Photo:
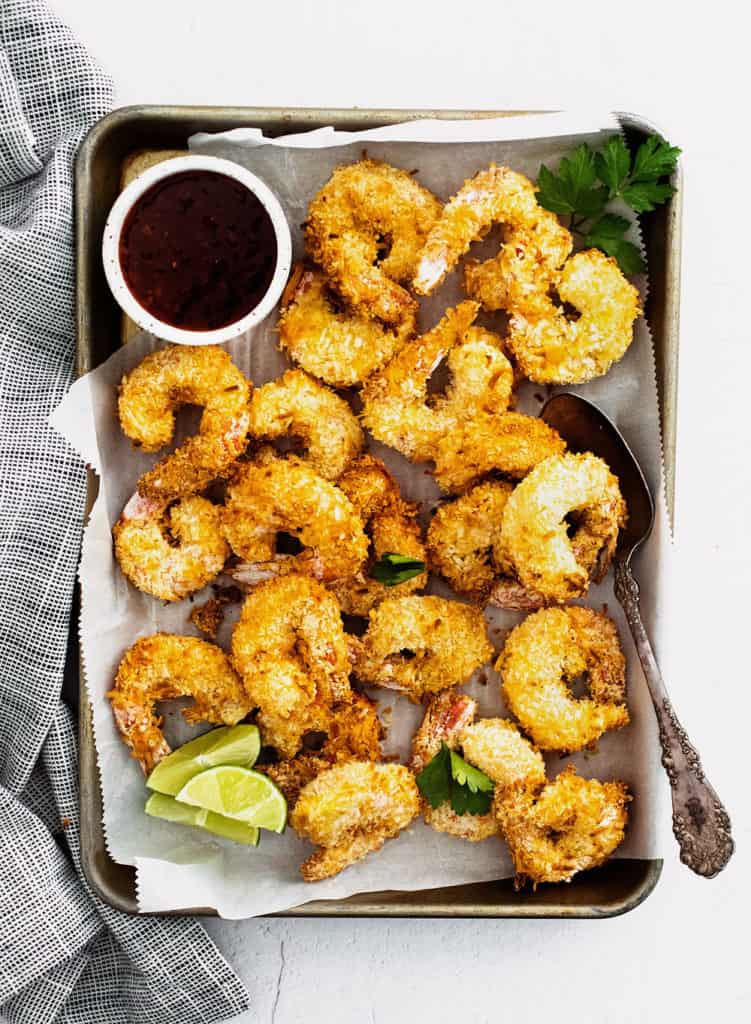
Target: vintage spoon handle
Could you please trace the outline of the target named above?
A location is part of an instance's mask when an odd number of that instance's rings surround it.
[[[662,762],[670,781],[673,812],[673,830],[679,844],[681,860],[696,873],[709,878],[714,877],[724,868],[734,851],[730,819],[716,792],[705,777],[698,754],[676,716],[641,618],[638,585],[627,562],[617,561],[614,568],[616,597],[624,609],[645,675],[656,713],[662,750]]]

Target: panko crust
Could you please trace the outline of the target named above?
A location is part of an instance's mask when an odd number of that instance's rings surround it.
[[[170,753],[170,748],[161,730],[162,719],[157,715],[156,706],[159,701],[183,696],[192,698],[192,704],[182,712],[188,722],[204,721],[219,725],[235,725],[248,714],[251,706],[240,680],[226,654],[216,645],[197,638],[163,633],[158,633],[137,640],[125,653],[119,665],[113,688],[107,695],[112,707],[115,723],[124,741],[148,776],[160,760]]]
[[[503,511],[513,488],[508,482],[490,480],[477,485],[464,495],[438,508],[427,531],[427,547],[431,568],[444,577],[457,593],[478,601],[485,601],[501,570],[493,563],[493,550],[499,538]]]
[[[349,700],[350,656],[338,604],[334,596],[319,583],[307,576],[287,575],[263,583],[247,596],[232,637],[232,660],[243,681],[251,705],[258,708],[258,722],[264,743],[273,746],[285,757],[293,757],[301,747],[304,735],[311,731],[329,732],[334,701]]]
[[[364,448],[364,436],[357,418],[345,400],[302,370],[295,369],[285,372],[279,379],[266,384],[254,391],[250,405],[250,436],[257,439],[300,438],[306,449],[305,459],[320,476],[328,480],[336,480]]]
[[[418,253],[442,209],[440,201],[405,171],[382,162],[367,159],[338,167],[310,204],[305,229],[306,248],[312,259],[323,268],[332,284],[354,309],[366,316],[391,324],[402,322],[416,307],[416,302],[400,282],[407,282],[415,271]],[[391,243],[386,256],[379,255],[385,238]]]
[[[400,554],[426,563],[427,557],[417,516],[418,506],[403,500],[397,483],[381,461],[367,453],[353,463],[338,481],[338,485],[349,498],[363,520],[365,533],[369,540],[369,554],[366,564],[351,578],[331,584],[345,614],[365,617],[378,604],[387,598],[409,594],[424,588],[428,579],[427,570],[400,584],[388,586],[374,579],[371,574],[372,566],[387,554]]]
[[[625,660],[614,623],[605,615],[585,607],[547,608],[531,615],[512,631],[496,664],[496,668],[501,675],[503,691],[510,708],[524,730],[541,749],[573,752],[593,745],[606,730],[621,728],[629,723],[629,715],[626,703],[626,683]],[[589,697],[574,698],[569,685],[584,673],[589,683]]]
[[[267,449],[239,467],[229,487],[222,517],[222,529],[233,551],[249,564],[244,573],[241,569],[234,574],[237,581],[251,584],[268,577],[292,572],[310,574],[328,583],[350,578],[361,569],[368,554],[368,544],[362,519],[344,492],[331,482],[323,479],[307,464],[293,455],[282,459]],[[304,550],[296,555],[278,555],[276,549],[278,532],[285,532],[297,538]]]
[[[631,798],[626,785],[619,781],[604,782],[579,778],[574,767],[570,766],[536,793],[522,783],[496,793],[493,806],[502,833],[509,847],[517,877],[517,887],[529,880],[535,885],[544,882],[569,882],[576,873],[596,867],[605,862],[623,840],[628,819],[627,804]]]
[[[412,595],[385,600],[371,612],[368,628],[362,640],[355,662],[355,674],[364,683],[403,691],[413,698],[465,683],[476,669],[487,662],[492,655],[482,611],[478,608],[437,597]]]
[[[486,718],[464,727],[457,739],[466,760],[489,776],[500,790],[521,782],[533,788],[543,785],[546,779],[544,762],[541,754],[529,741],[520,734],[516,726],[509,720],[497,718]]]
[[[145,498],[136,492],[127,503],[120,518],[113,528],[114,550],[116,559],[125,577],[139,590],[165,601],[178,601],[200,590],[220,573],[230,553],[229,547],[222,533],[220,509],[205,499],[195,495],[187,497],[172,505]]]
[[[603,460],[590,453],[566,454],[543,460],[516,488],[505,505],[496,557],[509,563],[518,578],[526,587],[538,591],[551,601],[563,602],[585,594],[592,579],[600,579],[606,571],[616,547],[619,530],[626,524],[626,508],[617,480]],[[568,535],[573,524],[573,536]]]
[[[495,471],[514,478],[522,478],[547,457],[564,453],[567,446],[558,433],[541,419],[510,411],[497,415],[481,414],[463,422],[439,440],[434,455],[436,480],[442,490],[455,493],[463,491]]]
[[[319,270],[298,265],[293,270],[283,302],[284,307],[278,322],[280,345],[287,354],[306,371],[331,386],[345,388],[363,384],[370,375],[385,365],[416,332],[416,318],[413,310],[408,310],[403,320],[390,326],[344,307],[341,300],[334,301],[325,275]]]
[[[138,491],[142,496],[165,502],[200,491],[217,478],[222,476],[245,450],[249,423],[249,401],[252,385],[234,364],[227,352],[216,346],[168,345],[148,355],[128,374],[124,375],[119,388],[118,411],[122,430],[143,451],[157,451],[171,442],[175,427],[175,412],[184,404],[198,405],[204,408],[198,433],[162,460],[139,480]]]
[[[603,375],[625,354],[633,339],[633,324],[641,312],[638,291],[625,277],[614,259],[596,248],[575,254],[568,259],[555,283],[562,304],[558,307],[548,298],[536,309],[516,308],[511,319],[507,341],[521,369],[530,380],[543,384],[582,383]],[[563,302],[571,306],[579,313],[576,319],[568,319]]]
[[[349,761],[325,770],[303,789],[290,816],[290,824],[297,834],[321,847],[301,867],[302,878],[311,882],[330,877],[382,846],[387,839],[392,838],[409,825],[419,813],[420,797],[412,772],[406,766],[358,761]]]

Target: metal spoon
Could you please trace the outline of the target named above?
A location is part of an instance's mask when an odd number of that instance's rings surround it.
[[[704,775],[699,756],[677,718],[668,694],[640,613],[638,585],[632,573],[631,560],[634,553],[650,534],[654,523],[654,503],[642,471],[624,439],[611,421],[593,404],[573,394],[564,393],[551,398],[543,408],[541,418],[559,432],[573,452],[590,451],[604,459],[617,477],[628,508],[628,523],[620,533],[613,564],[615,595],[625,612],[646,679],[657,717],[663,764],[670,780],[673,814],[673,830],[679,845],[681,861],[696,873],[711,879],[724,868],[734,851],[730,819],[717,794]]]

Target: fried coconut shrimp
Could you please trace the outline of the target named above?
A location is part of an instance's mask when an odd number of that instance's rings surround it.
[[[201,497],[194,495],[171,504],[146,498],[137,493],[130,498],[113,530],[115,556],[124,575],[137,589],[166,601],[178,601],[199,590],[220,573],[229,555],[229,547],[222,533],[220,509]]]
[[[562,303],[567,303],[577,311],[576,319],[570,319],[562,305],[556,306],[548,297],[537,309],[513,309],[507,342],[525,376],[538,383],[582,383],[603,375],[623,356],[633,339],[633,323],[641,313],[638,292],[623,275],[615,260],[595,248],[574,255],[567,261],[556,283],[557,291]]]
[[[380,745],[382,730],[375,704],[364,695],[353,693],[349,699],[333,704],[325,741],[319,751],[304,751],[297,754],[294,758],[277,762],[261,768],[283,792],[290,807],[295,803],[301,790],[324,770],[337,764],[352,760],[365,761],[378,761],[381,753]]]
[[[326,770],[303,789],[290,816],[290,824],[297,833],[320,847],[301,867],[302,877],[309,882],[319,881],[332,876],[376,850],[410,824],[419,813],[420,797],[412,772],[404,765],[350,761]]]
[[[387,554],[400,554],[422,562],[426,562],[426,554],[417,517],[417,506],[403,500],[396,482],[382,462],[367,453],[352,464],[338,481],[338,486],[349,498],[365,524],[365,532],[370,542],[370,562],[349,579],[331,584],[344,612],[351,615],[367,616],[373,607],[388,597],[402,596],[423,588],[427,585],[427,571],[394,586],[387,586],[369,575],[373,565]]]
[[[194,700],[182,713],[189,722],[204,721],[219,725],[234,725],[246,716],[251,706],[241,683],[225,653],[212,643],[191,637],[158,633],[138,640],[125,654],[119,666],[113,689],[108,694],[118,730],[147,775],[163,757],[170,753],[170,748],[161,730],[161,721],[156,712],[156,703],[167,699],[186,696]]]
[[[539,592],[552,602],[563,602],[586,594],[591,580],[598,581],[605,575],[616,546],[619,529],[625,525],[626,509],[617,480],[603,460],[590,453],[574,454],[568,453],[544,460],[516,487],[507,501],[503,516],[499,548],[501,557],[505,559],[523,585]]]
[[[225,351],[215,346],[169,345],[146,356],[136,368],[124,376],[120,386],[118,408],[122,429],[135,445],[148,452],[157,451],[170,443],[175,429],[175,413],[180,406],[187,404],[202,406],[203,411],[198,434],[190,438],[143,476],[138,485],[139,493],[146,497],[165,501],[195,493],[223,474],[245,449],[249,423],[249,400],[251,385]]]
[[[238,583],[251,586],[264,579],[286,573],[307,573],[327,583],[349,579],[360,571],[369,551],[361,517],[348,497],[335,485],[319,476],[308,464],[293,456],[281,458],[269,450],[264,450],[251,462],[242,464],[228,489],[223,518],[223,531],[233,551],[246,562],[232,573]],[[292,535],[304,548],[297,554],[288,555],[277,553],[277,536],[280,532]]]
[[[354,309],[366,316],[391,324],[400,324],[416,307],[415,301],[401,284],[411,279],[417,264],[417,256],[441,210],[440,201],[403,170],[375,160],[364,160],[357,163],[338,167],[309,205],[305,235],[306,247],[313,260],[321,266],[336,289]]]
[[[500,338],[485,329],[470,327],[478,311],[477,303],[465,302],[446,312],[441,321],[428,333],[407,343],[385,368],[372,376],[363,387],[363,422],[377,439],[395,448],[414,462],[434,459],[436,446],[442,438],[454,431],[462,421],[479,413],[497,413],[507,409],[512,394],[513,370],[502,349]],[[446,357],[451,380],[444,394],[428,397],[428,385],[432,373]]]
[[[517,876],[517,888],[528,879],[536,886],[540,882],[569,882],[577,872],[597,867],[605,862],[623,839],[628,817],[626,806],[630,798],[626,785],[618,781],[603,782],[581,778],[573,766],[569,767],[541,789],[522,783],[505,788],[496,786],[493,808],[502,833],[509,847]]]
[[[250,705],[258,708],[258,724],[265,743],[276,748],[285,757],[292,757],[300,749],[304,734],[315,731],[328,732],[334,702],[349,699],[351,691],[349,685],[350,658],[337,601],[321,584],[306,576],[288,575],[263,583],[247,597],[232,637],[232,660],[243,680]]]
[[[455,500],[440,506],[433,517],[427,532],[427,546],[431,567],[443,576],[457,593],[479,601],[486,599],[500,571],[494,560],[494,549],[500,538],[502,514],[513,487],[509,482],[490,480],[478,485]]]
[[[371,374],[387,363],[416,332],[416,319],[413,310],[408,311],[402,320],[390,326],[361,314],[345,309],[341,301],[333,297],[324,274],[318,270],[305,268],[299,263],[292,273],[283,301],[283,310],[278,323],[281,346],[304,370],[334,387],[349,387],[362,384]]]
[[[435,477],[442,490],[459,493],[494,471],[516,478],[524,477],[538,464],[552,455],[562,454],[566,448],[565,442],[558,433],[541,419],[515,412],[506,412],[499,415],[480,414],[473,418],[465,420],[439,440],[433,456],[435,460]]]
[[[427,701],[423,721],[413,737],[411,767],[418,774],[441,749],[441,744],[445,742],[450,749],[457,749],[460,737],[467,726],[472,723],[477,709],[477,702],[470,697],[450,688],[432,696]],[[474,815],[467,813],[459,816],[447,801],[435,808],[423,799],[422,806],[424,820],[436,830],[473,842],[481,841],[499,832],[494,814]]]
[[[537,257],[544,255],[548,264],[563,261],[570,250],[570,234],[559,225],[554,215],[539,206],[534,186],[525,176],[506,167],[492,164],[466,181],[455,196],[446,204],[441,215],[431,229],[421,252],[413,285],[419,295],[429,295],[434,291],[474,242],[483,238],[494,224],[503,224],[513,230],[539,231],[537,239]],[[539,259],[531,259],[531,271]]]
[[[549,306],[548,290],[556,284],[559,270],[571,253],[573,245],[571,233],[559,224],[554,214],[538,206],[539,216],[531,227],[507,228],[504,232],[504,242],[497,256],[482,262],[467,260],[464,269],[464,283],[467,294],[489,311],[504,310],[523,311],[527,314],[545,311]]]
[[[496,666],[503,679],[503,691],[511,709],[525,731],[541,749],[574,752],[593,745],[606,730],[621,728],[629,723],[629,715],[625,702],[626,679],[625,662],[615,625],[609,618],[588,608],[571,607],[543,609],[531,615],[511,632]],[[572,683],[583,674],[587,678],[589,697],[574,697],[571,689]]]
[[[302,439],[306,449],[305,461],[324,479],[335,480],[364,447],[364,436],[356,417],[345,400],[301,370],[288,370],[282,377],[255,390],[250,403],[250,436],[258,438],[296,437]]]
[[[492,656],[492,648],[488,640],[484,618],[480,609],[434,596],[411,596],[387,599],[370,612],[369,624],[356,656],[355,673],[363,683],[404,691],[412,698],[467,682],[473,672]]]

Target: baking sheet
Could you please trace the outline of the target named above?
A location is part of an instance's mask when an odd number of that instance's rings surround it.
[[[104,822],[109,852],[116,860],[137,865],[140,907],[147,910],[213,905],[223,916],[241,917],[285,908],[311,898],[340,897],[363,890],[418,889],[503,877],[512,871],[500,839],[472,846],[417,825],[376,855],[329,882],[309,886],[299,881],[298,866],[310,848],[291,834],[280,837],[265,835],[259,850],[249,851],[143,816],[144,783],[115,731],[105,696],[123,651],[138,637],[162,628],[190,634],[187,602],[167,608],[130,587],[114,566],[109,532],[140,475],[155,459],[133,451],[116,424],[115,387],[121,375],[158,343],[143,335],[75,386],[53,421],[104,477],[85,540],[81,574],[83,595],[82,640],[86,677],[91,696],[104,799]],[[309,199],[337,163],[359,158],[364,140],[369,154],[418,171],[420,180],[444,197],[452,193],[465,177],[495,158],[535,177],[540,161],[553,163],[582,137],[570,120],[536,117],[533,122],[541,137],[518,142],[522,119],[501,119],[492,130],[513,135],[515,141],[428,145],[369,138],[343,148],[330,132],[308,133],[308,141],[327,143],[323,151],[297,147],[259,146],[256,132],[195,139],[196,148],[238,160],[266,179],[286,206],[298,255],[301,250],[300,227]],[[628,658],[632,726],[602,739],[598,752],[573,758],[584,775],[625,777],[636,793],[630,830],[621,855],[655,856],[654,823],[658,816],[659,768],[652,711],[623,622],[618,619]],[[578,389],[604,408],[622,428],[641,459],[654,492],[661,494],[659,432],[652,351],[646,325],[640,323],[634,344],[621,364],[604,379]],[[257,385],[278,375],[287,365],[276,349],[273,314],[264,325],[228,348]],[[667,531],[662,508],[657,530],[641,560],[645,617],[658,645],[657,585],[665,569]],[[431,503],[438,496],[429,477],[392,451],[372,445],[396,473],[409,497]],[[387,751],[402,752],[421,711],[389,691],[381,702],[394,708]],[[423,326],[430,326],[460,295],[455,278],[422,306]],[[503,713],[495,677],[486,672],[487,682],[472,686],[484,713]],[[499,647],[503,632],[521,617],[497,611],[493,617],[491,637]],[[608,582],[591,592],[586,603],[617,610]],[[520,406],[536,413],[545,390],[528,386]],[[605,117],[586,124],[585,137],[598,142],[597,124],[611,132],[618,126]],[[480,125],[486,139],[490,121],[437,123],[461,133]],[[166,732],[177,742],[186,736],[171,713]],[[553,775],[569,760],[554,758],[548,764]],[[552,139],[547,133],[564,128],[566,134]],[[424,133],[425,122],[411,127]]]

